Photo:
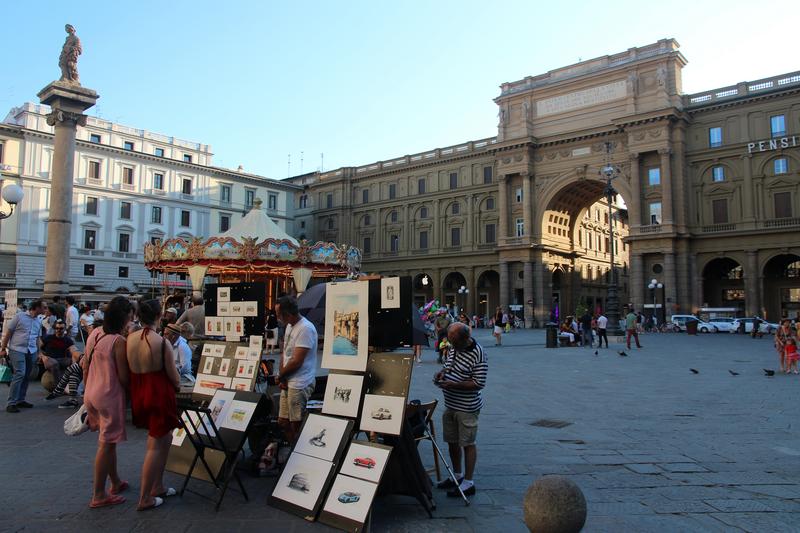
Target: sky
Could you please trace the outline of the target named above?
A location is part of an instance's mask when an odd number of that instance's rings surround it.
[[[0,36],[4,65],[0,88],[0,116],[25,101],[37,102],[36,93],[60,75],[57,64],[67,22],[75,26],[84,50],[79,62],[81,84],[97,91],[101,98],[89,114],[137,128],[211,145],[215,164],[280,179],[303,172],[361,165],[496,135],[497,118],[496,98],[500,84],[672,36],[689,62],[683,73],[683,92],[693,93],[800,70],[800,56],[789,46],[793,23],[800,19],[800,1],[658,2],[635,1],[577,2],[437,0],[421,1],[227,1],[189,0],[120,2],[41,0],[35,4],[9,2],[3,7],[4,26]]]

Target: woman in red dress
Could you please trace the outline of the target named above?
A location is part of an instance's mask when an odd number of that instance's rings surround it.
[[[133,422],[136,427],[148,429],[147,449],[143,466],[138,510],[152,509],[161,505],[164,497],[176,495],[175,488],[164,488],[163,475],[171,441],[172,430],[178,426],[176,395],[180,382],[171,345],[158,335],[155,330],[161,316],[161,309],[158,300],[148,300],[139,302],[138,311],[139,321],[143,327],[141,331],[129,335],[127,345],[127,358],[130,371],[130,387]]]

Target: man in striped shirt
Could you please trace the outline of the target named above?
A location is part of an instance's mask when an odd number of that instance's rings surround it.
[[[454,323],[448,327],[447,334],[451,347],[448,352],[443,369],[434,376],[434,381],[443,391],[445,403],[445,411],[442,418],[443,430],[443,437],[448,446],[454,472],[465,495],[474,495],[476,491],[473,478],[477,457],[476,438],[478,426],[478,417],[483,404],[481,390],[484,388],[488,367],[484,350],[471,335],[469,327],[462,323]],[[447,494],[450,498],[460,496],[453,481],[448,479],[439,483],[438,488],[451,489]],[[464,459],[464,475],[461,474],[462,448]]]

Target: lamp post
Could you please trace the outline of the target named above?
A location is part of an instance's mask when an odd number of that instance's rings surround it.
[[[606,164],[600,169],[599,174],[606,182],[604,193],[608,203],[609,229],[610,278],[607,291],[606,308],[606,316],[608,319],[608,332],[613,335],[622,335],[623,333],[620,327],[620,320],[617,281],[614,256],[615,254],[615,236],[613,220],[613,201],[617,194],[612,184],[612,180],[619,176],[620,170],[611,163],[611,154],[613,147],[612,142],[606,142]]]
[[[653,291],[653,316],[655,317],[657,312],[656,301],[657,297],[657,293],[656,289],[661,290],[663,289],[663,284],[659,282],[654,278],[649,282],[648,288]],[[663,324],[663,320],[661,323]]]
[[[466,305],[469,292],[469,289],[462,285],[459,289],[458,292],[459,295],[463,295],[462,300],[462,306],[461,310],[463,313],[463,309]]]

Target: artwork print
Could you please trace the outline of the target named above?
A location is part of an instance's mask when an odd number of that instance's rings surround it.
[[[225,317],[229,316],[230,312],[230,302],[224,301],[226,302],[218,302],[217,306],[218,312],[217,310],[217,315],[221,317]]]
[[[293,453],[288,460],[272,494],[274,498],[293,504],[309,511],[313,511],[322,496],[323,490],[333,468],[333,464],[329,462],[297,453]]]
[[[251,391],[251,379],[247,378],[233,378],[232,381],[231,388],[237,391]]]
[[[230,366],[230,359],[222,359],[218,373],[218,375],[223,376],[227,376]]]
[[[242,432],[246,431],[248,425],[257,407],[257,403],[234,400],[231,403],[230,408],[227,412],[227,416],[219,422],[218,426]]]
[[[217,287],[217,302],[230,302],[230,287]]]
[[[360,429],[366,431],[396,435],[400,435],[404,413],[406,398],[380,395],[366,394],[364,400],[364,405],[361,418]]]
[[[326,290],[325,342],[323,346],[322,368],[364,371],[367,364],[369,331],[368,318],[368,281],[329,283]]]
[[[358,416],[358,411],[360,404],[360,400],[364,377],[344,374],[333,374],[328,374],[328,378],[323,406],[323,413],[354,418]]]
[[[339,473],[373,482],[373,483],[379,483],[391,452],[391,447],[366,443],[352,442],[346,454]]]
[[[348,422],[342,419],[316,414],[309,414],[293,451],[328,461],[333,461],[348,428]]]
[[[400,277],[392,277],[390,278],[381,278],[381,308],[385,309],[400,308]]]
[[[339,474],[335,479],[324,506],[323,511],[363,524],[369,511],[377,489],[377,484]]]
[[[199,373],[196,378],[195,384],[192,392],[208,396],[213,396],[217,389],[230,387],[231,379],[226,377],[215,376],[215,375]]]
[[[203,374],[209,374],[212,372],[214,364],[217,358],[213,357],[206,357],[204,363],[202,371]]]

